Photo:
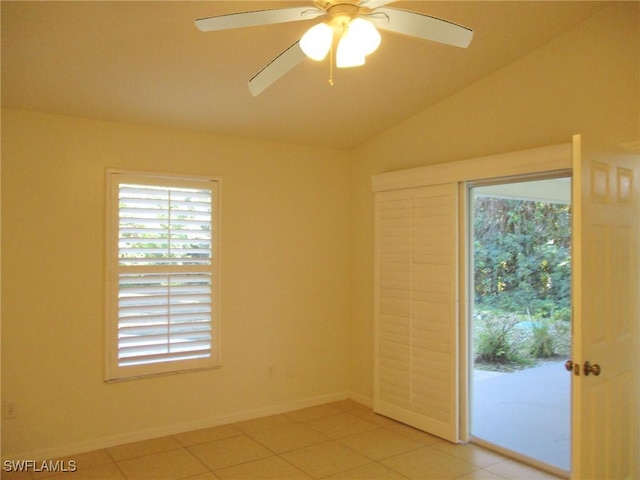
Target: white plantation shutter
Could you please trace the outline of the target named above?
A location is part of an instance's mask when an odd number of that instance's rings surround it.
[[[453,442],[458,442],[458,400],[457,360],[458,352],[457,308],[457,184],[447,184],[376,193],[376,256],[375,369],[374,410]]]
[[[108,252],[109,275],[108,310],[108,349],[107,378],[113,379],[215,366],[218,361],[217,297],[218,233],[218,181],[211,179],[179,178],[109,172],[109,200],[108,231],[110,248]]]
[[[119,265],[207,265],[211,263],[211,247],[212,197],[211,189],[181,188],[168,186],[134,185],[121,183],[119,189]]]
[[[211,277],[205,274],[119,274],[118,366],[125,366],[194,358],[207,358],[211,353]]]

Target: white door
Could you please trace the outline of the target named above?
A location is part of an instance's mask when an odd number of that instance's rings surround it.
[[[458,196],[457,183],[380,192],[376,193],[376,251],[375,368],[374,411],[396,419],[453,442],[458,442],[458,386],[457,367],[458,353],[457,306],[458,296],[457,261],[458,237],[457,228]]]
[[[574,270],[574,349],[573,360],[576,369],[573,375],[572,465],[573,477],[580,480],[625,479],[640,479],[640,414],[639,410],[640,378],[639,330],[640,292],[639,222],[640,218],[640,159],[636,154],[589,142],[585,136],[576,135],[573,142]]]

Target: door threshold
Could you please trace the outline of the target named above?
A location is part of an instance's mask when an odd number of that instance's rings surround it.
[[[469,438],[469,442],[485,449],[499,454],[503,456],[545,472],[556,476],[560,478],[571,479],[571,472],[554,466],[541,461],[506,448],[497,445],[472,435]]]

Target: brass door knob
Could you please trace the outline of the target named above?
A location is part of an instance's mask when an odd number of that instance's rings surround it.
[[[601,367],[597,364],[595,364],[591,365],[589,361],[584,362],[584,372],[585,376],[587,376],[592,373],[595,377],[596,376],[600,375],[601,371]]]

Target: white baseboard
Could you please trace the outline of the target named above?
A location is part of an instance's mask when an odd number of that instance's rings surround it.
[[[211,427],[259,418],[265,416],[278,414],[352,398],[353,400],[366,405],[370,405],[366,398],[356,394],[352,395],[348,392],[342,392],[303,399],[281,404],[268,406],[252,410],[235,412],[211,418],[131,432],[62,445],[52,446],[52,447],[2,456],[2,461],[9,460],[34,460],[39,461],[71,456],[82,453],[137,441],[141,441]]]

